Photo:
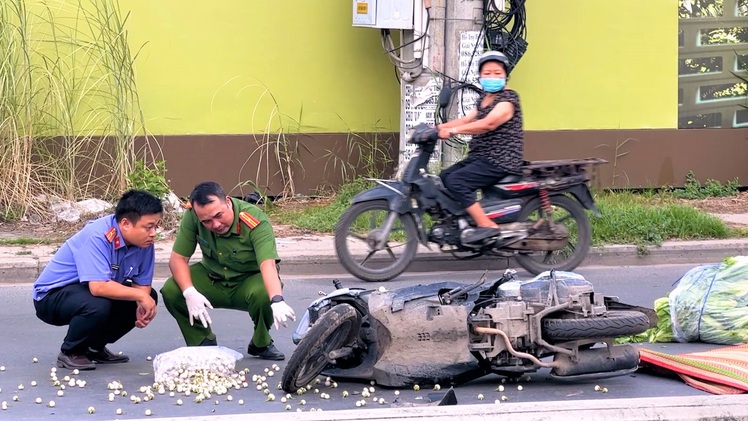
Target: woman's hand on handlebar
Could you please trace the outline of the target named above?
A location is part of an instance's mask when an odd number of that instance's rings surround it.
[[[439,128],[438,131],[438,137],[442,139],[449,139],[452,134],[454,134],[452,130],[452,128]]]

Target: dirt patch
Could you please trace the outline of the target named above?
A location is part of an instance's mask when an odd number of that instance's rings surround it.
[[[697,200],[680,200],[679,202],[689,205],[706,212],[718,214],[741,214],[748,213],[748,192],[741,192],[734,196],[724,197],[716,197]]]
[[[60,242],[79,230],[86,222],[69,223],[62,221],[57,222],[39,223],[20,222],[14,223],[6,223],[0,222],[0,240],[21,239],[27,239],[29,240],[36,239],[40,242]]]
[[[60,222],[46,225],[26,223],[0,223],[0,240],[15,240],[22,239],[26,242],[33,244],[35,239],[39,243],[60,243],[81,229],[85,224],[85,222],[72,223]],[[274,231],[277,238],[282,238],[295,237],[313,234],[312,231],[301,229],[288,225],[274,225]],[[166,230],[162,232],[161,239],[174,239],[176,230]]]
[[[71,223],[63,221],[31,222],[0,222],[0,241],[16,240],[20,239],[33,244],[35,240],[41,243],[60,243],[78,231],[88,222],[106,214],[106,213],[87,215],[78,222]],[[293,199],[275,203],[273,209],[268,211],[269,218],[273,221],[273,227],[277,238],[283,238],[313,234],[311,231],[277,223],[275,216],[282,212],[299,211],[310,206],[322,206],[329,203],[329,199]],[[174,212],[168,212],[163,215],[161,226],[161,239],[174,239],[181,216]]]
[[[293,227],[289,225],[274,225],[273,227],[276,238],[282,238],[295,237],[307,235],[314,234],[314,232],[309,230],[301,229]]]

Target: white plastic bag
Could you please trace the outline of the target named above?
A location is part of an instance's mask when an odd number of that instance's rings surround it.
[[[157,355],[153,362],[155,382],[162,385],[169,390],[175,390],[179,392],[190,391],[198,393],[204,392],[213,393],[232,388],[243,382],[242,375],[235,370],[235,363],[243,358],[242,354],[229,348],[218,346],[202,346],[198,347],[183,347]]]

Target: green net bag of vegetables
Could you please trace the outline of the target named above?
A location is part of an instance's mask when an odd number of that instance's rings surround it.
[[[725,259],[722,263],[699,266],[688,271],[679,281],[677,286],[669,295],[669,300],[674,339],[680,342],[693,342],[700,341],[709,343],[730,345],[748,343],[748,256],[738,256]]]

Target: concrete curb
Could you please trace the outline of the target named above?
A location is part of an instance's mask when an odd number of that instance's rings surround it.
[[[742,395],[722,395],[716,396],[668,397],[566,401],[514,403],[444,406],[347,410],[285,414],[278,413],[252,414],[256,419],[275,417],[305,421],[339,420],[366,421],[414,420],[425,419],[437,421],[503,419],[516,419],[525,421],[558,420],[593,421],[616,420],[681,420],[685,421],[734,420],[748,420],[748,398]],[[210,420],[217,419],[235,421],[247,419],[247,414],[166,418],[158,419],[201,420]]]
[[[43,268],[46,263],[32,258],[18,258],[14,259],[3,259],[0,263],[0,284],[27,283],[33,283],[43,269]]]
[[[697,264],[718,262],[729,256],[748,254],[748,239],[732,239],[730,240],[684,241],[671,241],[663,243],[660,247],[652,247],[642,250],[633,245],[611,245],[593,248],[581,266],[634,266],[668,264]],[[307,238],[298,240],[294,246],[286,249],[279,247],[279,252],[282,257],[281,274],[291,276],[334,275],[347,273],[339,263],[332,247],[318,239],[311,240]],[[409,273],[444,271],[498,270],[518,266],[513,259],[484,257],[467,260],[459,260],[447,254],[421,247],[417,256],[408,269]],[[20,248],[17,247],[0,254],[0,284],[19,283],[32,283],[47,263],[54,249],[49,246],[40,246],[36,249],[45,247],[44,252],[32,252],[33,247],[24,247],[23,252],[30,255],[18,255]],[[161,246],[156,256],[155,278],[164,279],[169,277],[168,260],[170,250],[170,246]],[[283,239],[286,245],[295,239]],[[192,258],[196,262],[200,257],[198,253]]]

